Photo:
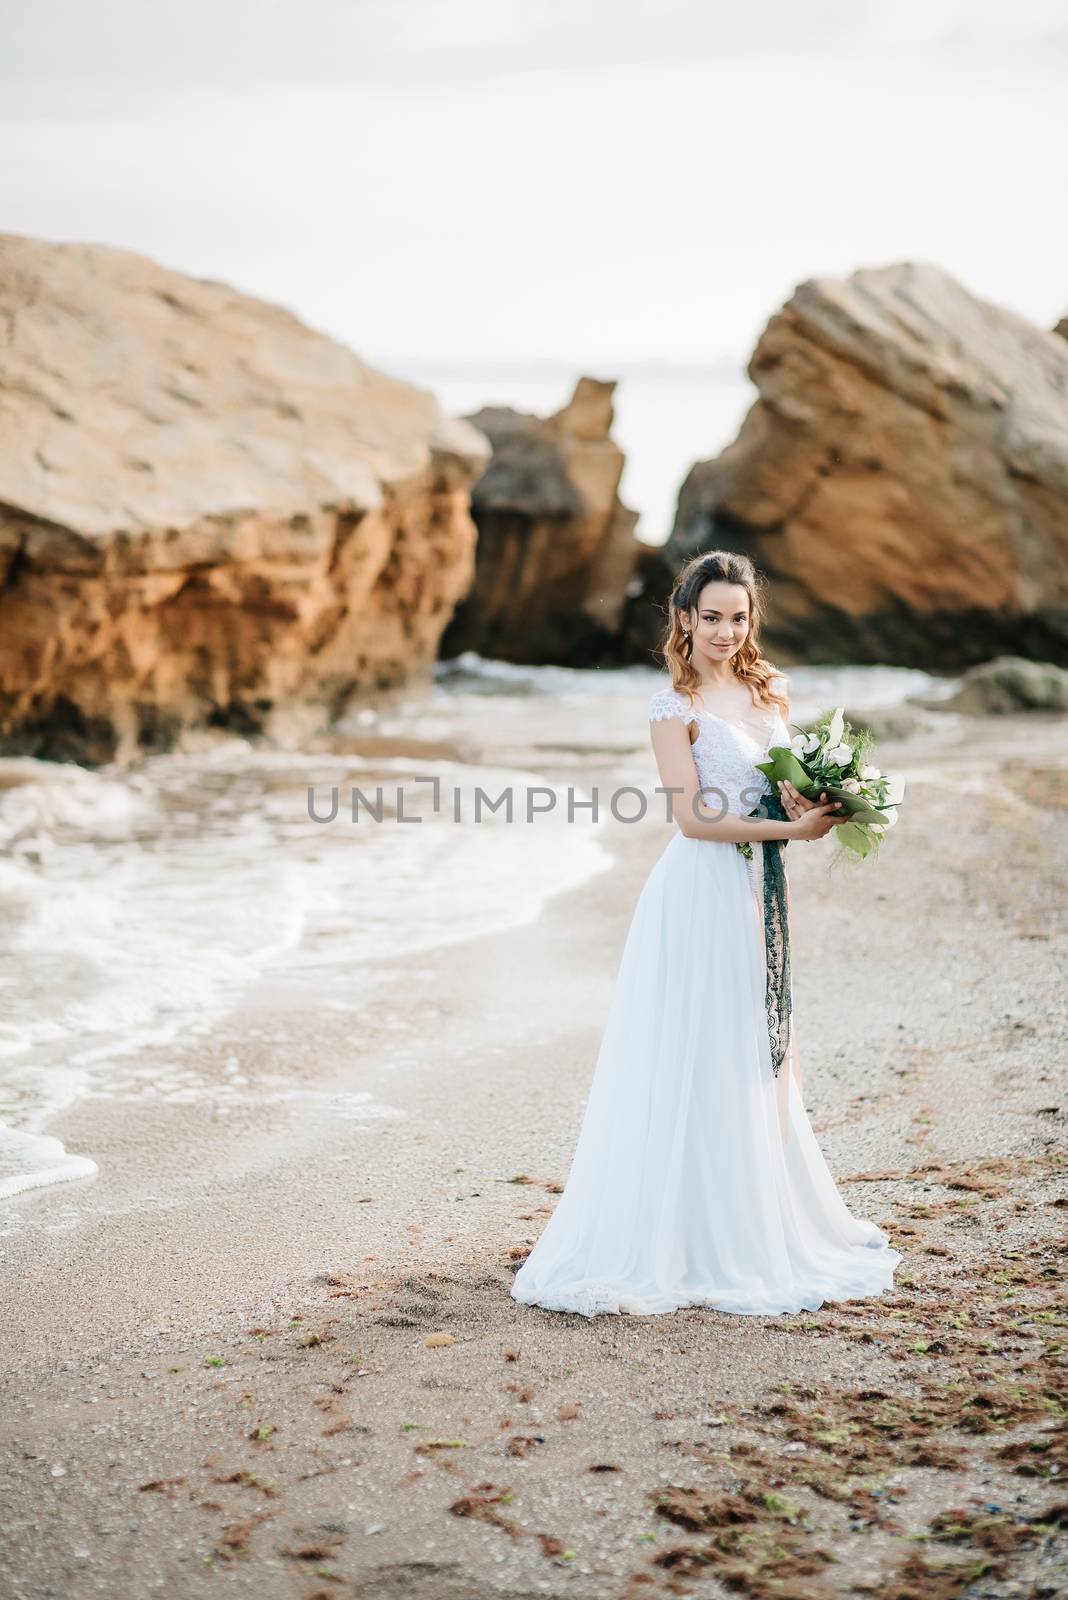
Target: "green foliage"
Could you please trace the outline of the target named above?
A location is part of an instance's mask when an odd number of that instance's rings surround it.
[[[823,710],[807,727],[794,722],[795,734],[818,738],[819,746],[801,756],[783,745],[770,747],[767,760],[755,765],[768,778],[773,795],[777,798],[783,781],[789,781],[806,799],[817,800],[825,791],[829,799],[840,801],[839,815],[844,813],[850,820],[834,830],[837,849],[830,866],[855,865],[877,855],[879,845],[888,828],[886,809],[890,780],[884,773],[876,778],[861,778],[861,771],[876,766],[874,737],[870,728],[855,729],[845,720],[842,707]],[[849,747],[849,761],[831,761],[826,753],[840,745]],[[847,778],[860,786],[859,794],[842,786]]]

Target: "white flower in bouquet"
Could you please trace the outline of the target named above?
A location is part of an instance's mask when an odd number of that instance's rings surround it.
[[[839,743],[826,751],[826,759],[833,765],[844,767],[850,762],[853,753],[852,747],[844,743]]]
[[[819,748],[820,743],[818,735],[801,732],[794,736],[789,747],[795,755],[800,756],[811,753]]]
[[[887,775],[887,788],[882,802],[886,805],[895,805],[900,803],[903,798],[905,789],[905,781],[902,775]]]

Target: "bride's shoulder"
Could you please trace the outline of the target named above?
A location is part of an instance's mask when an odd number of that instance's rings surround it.
[[[647,713],[651,722],[679,716],[686,723],[696,719],[697,714],[688,696],[679,692],[668,684],[654,691],[649,700]]]

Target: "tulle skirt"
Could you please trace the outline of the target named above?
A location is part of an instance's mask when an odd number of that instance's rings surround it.
[[[691,839],[677,831],[645,880],[626,940],[572,1163],[552,1216],[515,1276],[510,1293],[520,1303],[593,1316],[600,1313],[660,1314],[699,1304],[726,1312],[763,1315],[816,1309],[825,1302],[872,1296],[892,1287],[893,1270],[902,1257],[876,1225],[851,1215],[824,1159],[803,1104],[796,1048],[791,1048],[777,1078],[773,1072],[765,1003],[763,928],[752,869],[733,843]]]

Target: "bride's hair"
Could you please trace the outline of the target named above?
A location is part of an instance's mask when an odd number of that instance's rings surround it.
[[[761,655],[757,640],[759,626],[764,614],[765,581],[746,555],[725,550],[712,550],[691,558],[676,576],[668,603],[669,621],[659,651],[670,672],[674,689],[691,694],[700,687],[700,678],[692,663],[692,640],[683,627],[683,618],[690,610],[696,613],[702,589],[711,581],[739,585],[747,591],[750,611],[749,628],[744,643],[731,659],[733,674],[756,694],[759,704],[766,707],[777,705],[784,717],[789,708],[789,701],[771,688],[771,680],[777,669]]]

